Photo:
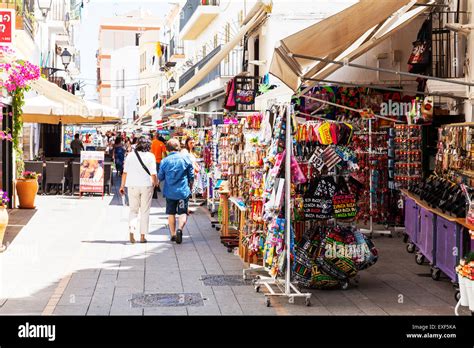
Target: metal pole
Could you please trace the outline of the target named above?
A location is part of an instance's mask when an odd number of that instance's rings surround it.
[[[373,219],[372,215],[373,205],[373,198],[372,194],[373,182],[372,175],[373,177],[373,169],[371,168],[369,172],[370,177],[369,180],[369,200],[370,204],[369,205],[370,225],[370,235],[372,235],[373,231]],[[371,157],[372,153],[372,119],[369,119],[369,149],[368,161],[370,166]]]
[[[288,53],[289,57],[318,61],[330,64],[336,64],[342,66],[346,66],[380,72],[384,72],[397,75],[413,77],[439,81],[447,83],[457,84],[471,87],[474,86],[474,83],[465,82],[461,81],[449,80],[442,78],[412,73],[382,68],[377,68],[353,63],[336,61],[328,59],[292,53]],[[305,79],[304,75],[301,79]]]
[[[291,270],[290,259],[291,235],[291,165],[292,142],[291,127],[291,105],[287,105],[285,110],[286,122],[286,140],[285,173],[285,230],[286,252],[286,271],[285,292],[288,296],[290,293]]]

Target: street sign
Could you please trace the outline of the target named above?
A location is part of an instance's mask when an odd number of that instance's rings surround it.
[[[0,45],[6,45],[8,46],[13,44],[14,37],[15,23],[15,10],[11,9],[0,9]]]

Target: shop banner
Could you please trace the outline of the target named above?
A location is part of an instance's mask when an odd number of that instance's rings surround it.
[[[80,179],[80,192],[103,193],[104,185],[104,152],[100,151],[81,151]]]
[[[15,20],[16,16],[15,15],[15,10],[11,9],[1,9],[0,14],[0,44],[9,46],[13,44],[14,36]]]

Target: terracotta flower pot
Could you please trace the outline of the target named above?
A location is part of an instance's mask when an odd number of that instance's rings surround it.
[[[19,206],[20,209],[35,209],[35,201],[36,195],[38,191],[38,183],[36,179],[17,179],[16,188],[20,203]]]
[[[6,207],[2,206],[0,206],[0,251],[3,251],[4,247],[3,246],[3,241],[5,233],[6,228],[8,224],[9,218],[9,216]]]

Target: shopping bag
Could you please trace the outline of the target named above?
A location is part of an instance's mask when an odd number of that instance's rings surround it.
[[[121,203],[122,203],[121,214],[121,221],[128,221],[129,211],[129,204],[127,192],[126,190],[124,195],[120,195]]]

